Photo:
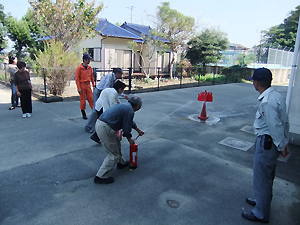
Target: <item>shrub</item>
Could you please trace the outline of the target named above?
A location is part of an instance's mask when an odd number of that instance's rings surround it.
[[[230,67],[225,68],[222,70],[222,74],[226,76],[229,82],[230,81],[238,82],[241,81],[242,79],[246,79],[250,77],[251,77],[251,69],[246,67],[243,67],[239,65],[235,65]]]
[[[51,94],[56,95],[61,95],[64,91],[67,84],[75,73],[76,67],[80,64],[81,60],[77,53],[67,50],[66,52],[62,43],[60,42],[51,42],[47,44],[44,52],[40,51],[36,54],[37,63],[40,67],[44,69],[46,77],[48,78],[47,85],[49,89]]]

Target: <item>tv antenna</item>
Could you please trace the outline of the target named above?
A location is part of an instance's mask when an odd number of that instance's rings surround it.
[[[132,22],[132,15],[134,6],[130,6],[132,7],[126,7],[129,8],[131,11],[131,24]]]

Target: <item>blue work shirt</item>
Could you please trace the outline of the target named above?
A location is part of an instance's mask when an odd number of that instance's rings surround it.
[[[96,88],[100,90],[104,90],[106,88],[113,88],[113,86],[116,80],[116,77],[114,73],[109,73],[105,75],[99,82],[96,86]]]
[[[134,115],[134,111],[131,104],[128,102],[120,104],[118,104],[113,106],[108,109],[100,116],[100,120],[108,123],[110,127],[116,131],[120,130],[121,128],[123,131],[123,136],[127,138],[131,138],[132,137],[131,132],[132,128],[137,128],[136,124],[133,120]]]
[[[264,91],[258,98],[260,105],[258,110],[256,114],[256,118],[253,125],[255,134],[258,136],[266,134],[271,136],[276,147],[278,151],[283,151],[288,143],[288,139],[289,125],[288,118],[286,114],[286,104],[284,99],[278,92],[273,89],[273,87],[270,87]]]

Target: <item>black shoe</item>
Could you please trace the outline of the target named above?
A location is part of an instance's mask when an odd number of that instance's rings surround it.
[[[96,132],[91,136],[90,135],[90,139],[91,139],[96,142],[100,144],[101,144],[101,142]]]
[[[252,206],[254,206],[252,207],[256,206],[256,203],[254,199],[250,198],[246,198],[246,203],[247,203]]]
[[[87,120],[88,119],[86,115],[85,110],[81,110],[82,114],[82,118],[85,120]]]
[[[12,106],[12,107],[9,108],[9,110],[14,110],[16,108]]]
[[[96,176],[95,175],[94,182],[96,184],[110,184],[114,182],[114,178],[112,177],[104,178],[100,178]]]
[[[242,212],[241,216],[245,219],[250,221],[257,222],[267,223],[270,221],[263,220],[256,217],[253,213],[254,212]]]
[[[129,166],[129,162],[127,160],[125,164],[117,163],[117,169],[120,169],[118,170],[125,168]]]

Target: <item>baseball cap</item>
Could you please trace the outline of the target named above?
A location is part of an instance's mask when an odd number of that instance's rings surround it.
[[[83,55],[83,59],[93,59],[89,56],[90,55],[86,53],[84,54]]]
[[[254,70],[253,76],[248,79],[249,81],[253,80],[262,81],[271,81],[272,79],[272,74],[270,70],[266,68],[262,67],[264,68],[259,68]]]

